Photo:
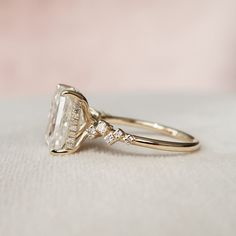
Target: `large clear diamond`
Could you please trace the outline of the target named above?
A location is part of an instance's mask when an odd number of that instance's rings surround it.
[[[62,149],[65,144],[68,137],[70,125],[72,110],[74,105],[73,100],[69,97],[71,96],[61,96],[61,92],[68,87],[63,86],[59,86],[52,100],[51,104],[51,108],[49,116],[49,121],[47,130],[46,135],[46,141],[49,146],[49,149],[54,150],[58,150]]]

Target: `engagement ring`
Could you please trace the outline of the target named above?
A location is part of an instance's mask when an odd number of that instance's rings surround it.
[[[182,152],[191,152],[198,149],[200,146],[199,141],[192,136],[179,130],[166,126],[159,123],[117,116],[113,116],[96,110],[89,106],[86,98],[81,93],[71,86],[61,84],[57,86],[56,92],[52,99],[49,117],[49,122],[46,135],[46,141],[52,154],[68,154],[76,152],[87,139],[93,139],[102,137],[107,144],[112,145],[117,142],[121,142],[128,144],[167,151]],[[144,137],[126,132],[120,128],[114,128],[114,125],[124,125],[130,127],[146,129],[175,139],[180,141],[173,141]]]

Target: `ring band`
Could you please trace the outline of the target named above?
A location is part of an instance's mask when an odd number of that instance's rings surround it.
[[[200,146],[199,141],[192,136],[184,132],[164,125],[157,123],[129,118],[114,116],[104,114],[102,117],[105,120],[112,123],[120,125],[125,125],[134,127],[139,128],[144,128],[172,138],[182,141],[183,142],[178,142],[168,141],[150,138],[140,136],[136,135],[132,135],[134,139],[132,144],[143,147],[157,149],[166,151],[185,152],[191,152],[197,150]]]
[[[94,139],[99,137],[103,137],[106,143],[111,145],[119,141],[129,144],[138,146],[166,151],[183,152],[191,152],[199,149],[200,145],[199,141],[192,136],[182,131],[154,122],[116,116],[111,115],[97,111],[88,105],[87,99],[73,87],[67,85],[59,84],[51,103],[51,108],[49,116],[49,122],[46,135],[46,141],[52,154],[68,154],[76,152],[87,139]],[[145,137],[132,134],[130,134],[119,128],[115,129],[113,125],[124,125],[130,127],[140,128],[148,130],[170,137],[180,141],[170,141]]]

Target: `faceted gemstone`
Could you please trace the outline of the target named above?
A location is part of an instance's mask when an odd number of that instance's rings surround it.
[[[46,134],[46,141],[49,146],[50,150],[54,149],[55,151],[62,149],[65,145],[70,148],[73,148],[74,142],[76,141],[71,139],[70,135],[71,131],[75,131],[78,127],[77,128],[74,122],[72,126],[71,124],[73,120],[72,114],[76,114],[77,115],[77,119],[79,119],[80,115],[79,111],[81,110],[77,108],[78,112],[77,113],[73,113],[73,109],[75,105],[79,108],[79,103],[77,103],[69,96],[62,96],[61,94],[63,90],[67,89],[67,87],[60,85],[62,86],[59,86],[52,100],[51,104],[51,108],[49,116],[49,122]]]
[[[78,130],[78,126],[76,125],[71,125],[69,129],[71,130],[69,131],[73,131],[76,132]]]
[[[90,140],[91,139],[95,137],[97,133],[96,128],[95,129],[94,125],[91,125],[87,130]]]
[[[75,138],[71,137],[69,137],[68,139],[67,137],[66,143],[66,147],[70,149],[73,149],[75,145],[75,141],[76,143]]]
[[[112,132],[109,133],[109,134],[104,137],[105,142],[108,144],[112,144],[115,140],[115,138]]]
[[[125,139],[125,143],[130,144],[134,141],[134,137],[131,135],[128,134],[126,135],[124,141]]]
[[[117,129],[113,134],[116,139],[118,139],[122,138],[123,135],[124,137],[124,133],[121,129]]]
[[[99,122],[96,128],[98,132],[102,135],[104,135],[106,132],[108,128],[108,124],[107,123],[103,121],[99,121]]]

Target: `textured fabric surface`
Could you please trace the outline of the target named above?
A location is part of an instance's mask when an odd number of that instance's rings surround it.
[[[49,105],[48,98],[5,100],[0,102],[1,107],[0,160],[0,235],[5,236],[78,235],[130,235],[179,235],[183,236],[196,235],[236,235],[236,105],[236,95],[205,96],[175,95],[170,96],[164,95],[138,95],[131,96],[104,96],[91,97],[91,104],[111,113],[157,121],[182,129],[198,137],[202,143],[201,151],[188,155],[164,153],[159,151],[128,147],[122,143],[109,148],[102,141],[96,141],[93,145],[85,144],[81,152],[72,156],[58,157],[51,157],[43,139]]]

